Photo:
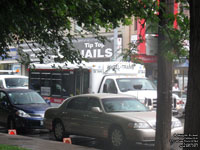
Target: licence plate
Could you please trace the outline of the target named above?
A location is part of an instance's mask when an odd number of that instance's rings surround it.
[[[42,119],[40,122],[40,126],[41,124],[43,127],[44,123]]]

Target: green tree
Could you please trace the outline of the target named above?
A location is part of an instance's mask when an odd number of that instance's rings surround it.
[[[81,31],[75,35],[71,33],[72,27],[74,22],[75,22],[86,31],[92,33],[100,39],[104,39],[98,35],[99,30],[100,32],[100,28],[104,28],[107,30],[112,29],[116,27],[120,24],[128,24],[127,20],[134,14],[137,16],[144,13],[141,8],[144,8],[144,4],[140,3],[136,1],[128,0],[117,1],[99,0],[49,0],[18,0],[14,1],[10,0],[2,0],[0,3],[1,8],[0,13],[0,32],[1,36],[0,41],[0,55],[4,57],[8,57],[7,53],[9,50],[9,46],[17,45],[21,43],[27,43],[31,42],[40,44],[44,48],[36,55],[42,60],[49,53],[48,48],[51,47],[51,53],[57,55],[56,61],[62,61],[81,62],[82,58],[79,52],[74,50],[73,52],[71,49],[72,45],[72,40],[77,36],[84,36]],[[58,49],[62,57],[59,57],[58,53]],[[25,57],[29,57],[27,54]]]

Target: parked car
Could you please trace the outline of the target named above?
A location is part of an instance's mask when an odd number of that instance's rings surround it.
[[[9,129],[36,129],[43,128],[43,123],[44,113],[46,109],[51,106],[38,94],[38,93],[32,90],[26,89],[0,89],[0,123],[1,125],[6,127]]]
[[[0,88],[4,89],[15,88],[19,88],[28,89],[28,78],[27,76],[15,75],[0,75]]]
[[[120,94],[109,94],[103,93],[101,94],[85,94],[72,97],[67,99],[57,108],[50,108],[46,110],[44,118],[44,126],[48,129],[53,131],[56,139],[61,140],[71,134],[107,139],[110,141],[112,147],[119,149],[125,146],[127,142],[141,142],[145,143],[154,142],[155,138],[156,118],[156,111],[151,111],[135,98],[131,96],[124,95]],[[172,117],[172,127],[171,133],[182,133],[183,129],[180,121],[176,118]]]

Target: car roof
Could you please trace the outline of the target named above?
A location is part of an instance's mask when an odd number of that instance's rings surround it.
[[[136,98],[133,96],[123,94],[119,94],[105,93],[97,93],[95,94],[83,94],[75,96],[73,97],[95,97],[100,99],[109,98],[120,98],[124,97],[129,98]]]
[[[0,91],[9,92],[7,93],[12,92],[24,92],[33,91],[35,90],[27,89],[22,89],[16,88],[13,88],[9,89],[0,89]]]

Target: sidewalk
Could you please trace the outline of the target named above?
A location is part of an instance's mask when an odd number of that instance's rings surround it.
[[[45,140],[34,138],[18,135],[11,135],[3,133],[0,133],[0,144],[5,144],[10,145],[17,146],[29,149],[30,150],[96,150],[98,149],[86,147],[74,145],[72,144],[68,144],[60,142],[48,140]]]
[[[98,150],[98,149],[90,147],[78,146],[79,145],[68,144],[60,142],[50,140],[46,140],[42,139],[29,137],[18,135],[10,135],[6,133],[0,133],[0,144],[5,144],[10,145],[17,146],[29,149],[30,150]],[[171,149],[169,150],[181,150],[183,149],[179,147],[180,143],[176,143],[176,142],[171,145]],[[153,147],[149,149],[147,150],[150,150],[154,149]],[[137,149],[140,150],[144,150],[142,147],[141,149]]]

